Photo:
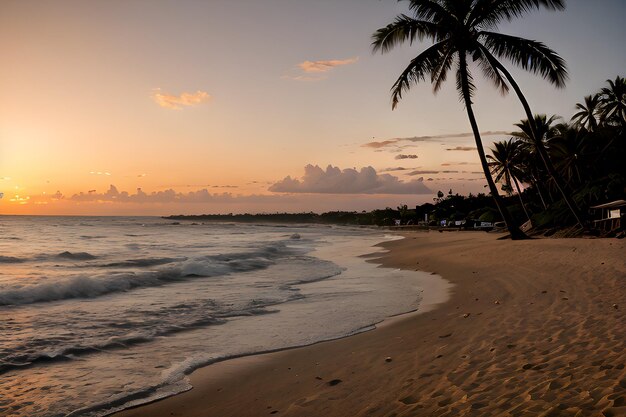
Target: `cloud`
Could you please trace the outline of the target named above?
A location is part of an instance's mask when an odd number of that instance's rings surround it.
[[[340,194],[427,194],[432,192],[420,180],[403,181],[389,174],[378,174],[375,169],[370,166],[362,168],[359,172],[355,169],[341,169],[330,165],[324,170],[318,166],[309,164],[305,168],[305,172],[301,180],[292,178],[288,176],[282,180],[270,186],[268,190],[272,192],[295,193],[317,193]]]
[[[480,163],[470,162],[445,162],[447,163],[442,163],[441,166],[453,166],[470,165],[477,165]]]
[[[437,174],[441,171],[431,170],[416,170],[407,174],[407,175],[412,176],[428,174]]]
[[[464,133],[440,135],[414,136],[415,137],[402,137],[394,138],[382,141],[374,141],[363,144],[362,147],[366,147],[378,149],[384,147],[394,145],[400,142],[417,142],[434,141],[441,142],[447,139],[458,138],[473,137],[473,133],[469,132]],[[483,136],[509,135],[511,132],[501,131],[487,131],[479,133]]]
[[[377,149],[385,147],[389,145],[392,145],[398,142],[394,139],[390,139],[392,140],[388,140],[377,142],[370,142],[363,145],[361,146],[363,147],[367,147]]]
[[[393,167],[389,168],[385,168],[378,171],[383,173],[387,172],[404,171],[411,169],[410,168],[400,167],[399,167]]]
[[[457,146],[453,148],[448,148],[445,150],[450,151],[473,151],[478,149],[476,147],[468,146]]]
[[[199,90],[194,93],[184,92],[177,96],[165,93],[162,93],[160,89],[155,89],[151,97],[158,105],[165,108],[178,110],[182,108],[182,106],[195,106],[201,104],[211,99],[210,95],[206,92]]]
[[[244,196],[234,195],[230,193],[210,193],[206,188],[185,193],[176,191],[170,188],[165,190],[148,193],[144,192],[141,188],[137,188],[134,194],[124,191],[119,191],[115,185],[111,185],[106,192],[98,193],[94,190],[90,190],[86,193],[82,192],[73,195],[68,199],[75,202],[84,203],[106,202],[113,203],[134,203],[138,204],[155,203],[160,203],[164,204],[173,203],[199,203],[230,202],[235,200],[241,202],[249,201],[253,202],[264,201],[273,196],[252,195]]]
[[[359,58],[357,57],[350,58],[341,60],[331,60],[305,61],[297,65],[300,69],[306,73],[322,73],[327,72],[338,66],[343,66],[353,64],[357,62]]]
[[[418,157],[417,155],[413,154],[398,154],[400,155],[396,155],[395,158],[396,160],[411,159],[417,159]]]
[[[94,175],[99,175],[110,176],[113,175],[109,172],[94,171],[90,171],[89,174]]]
[[[310,61],[308,60],[300,63],[293,69],[292,74],[283,75],[282,78],[300,81],[318,81],[326,79],[328,73],[336,67],[348,65],[356,63],[359,58],[357,57],[340,60],[326,60]]]

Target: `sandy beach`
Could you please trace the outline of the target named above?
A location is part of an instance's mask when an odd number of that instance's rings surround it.
[[[406,232],[406,239],[385,243],[388,253],[375,261],[386,267],[429,271],[440,275],[454,284],[450,299],[426,312],[407,315],[387,321],[375,330],[343,339],[290,350],[227,361],[199,369],[191,375],[194,390],[115,415],[120,417],[203,416],[460,416],[625,416],[626,409],[626,241],[613,239],[542,239],[522,241],[498,240],[501,235],[466,232]]]

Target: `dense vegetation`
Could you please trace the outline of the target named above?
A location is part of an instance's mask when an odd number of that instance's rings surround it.
[[[535,115],[534,120],[542,144],[555,168],[555,174],[564,184],[565,192],[569,195],[582,217],[582,221],[588,225],[589,207],[604,202],[626,198],[626,80],[621,77],[607,81],[607,86],[595,94],[585,97],[584,102],[576,105],[578,111],[569,122],[557,116]],[[507,195],[518,194],[517,219],[522,222],[530,218],[535,227],[563,226],[575,223],[576,219],[561,197],[554,177],[548,172],[538,153],[536,143],[532,138],[528,120],[523,120],[516,125],[519,130],[512,133],[511,138],[495,143],[491,153],[488,157],[492,175]]]

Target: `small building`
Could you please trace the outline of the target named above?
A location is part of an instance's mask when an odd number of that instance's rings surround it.
[[[594,228],[607,232],[617,230],[626,225],[626,200],[618,200],[611,202],[591,207],[591,209],[595,210],[595,218],[593,221]]]

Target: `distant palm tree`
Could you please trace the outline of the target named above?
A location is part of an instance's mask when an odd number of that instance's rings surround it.
[[[569,196],[569,193],[563,180],[550,157],[547,147],[548,141],[550,137],[555,135],[555,131],[556,121],[561,118],[554,115],[549,118],[545,115],[536,115],[529,119],[525,119],[514,125],[520,129],[520,132],[513,132],[512,135],[518,137],[534,147],[535,152],[544,166],[549,177],[555,187],[559,192],[579,226],[584,227],[579,209]]]
[[[520,139],[524,142],[535,148],[538,140],[545,147],[549,138],[553,136],[556,132],[555,129],[557,125],[557,121],[562,118],[556,115],[553,115],[548,118],[546,114],[538,114],[533,117],[533,123],[528,119],[524,119],[514,125],[521,130],[518,132],[512,132],[512,135]],[[534,124],[534,130],[530,125]],[[534,138],[532,134],[536,135]]]
[[[478,64],[484,76],[491,81],[504,93],[509,90],[505,78],[513,79],[496,57],[507,58],[520,67],[542,75],[557,85],[563,85],[566,74],[562,60],[544,45],[538,42],[494,32],[500,22],[516,18],[541,7],[556,9],[564,8],[563,0],[407,0],[413,16],[401,14],[390,24],[373,33],[373,50],[385,53],[405,42],[411,44],[417,40],[430,39],[434,44],[414,58],[392,86],[392,108],[396,107],[402,96],[412,85],[425,80],[429,75],[435,93],[440,89],[452,67],[456,64],[456,85],[466,109],[475,140],[482,167],[491,193],[513,239],[526,237],[515,224],[511,215],[506,209],[490,174],[477,122],[472,107],[472,98],[475,88],[468,63],[468,59]],[[517,83],[511,85],[520,93]]]
[[[586,162],[589,152],[589,143],[586,139],[587,132],[574,129],[566,124],[560,124],[553,129],[555,133],[549,140],[549,146],[550,154],[557,168],[564,178],[571,184],[582,185],[583,181],[583,176],[581,172],[587,171]]]
[[[511,190],[515,186],[521,205],[526,216],[530,221],[530,216],[527,210],[522,196],[522,192],[519,185],[519,179],[523,178],[525,174],[522,159],[522,152],[521,154],[522,143],[511,137],[508,141],[494,142],[494,147],[491,155],[487,155],[487,159],[491,161],[489,163],[491,174],[495,176],[494,181],[503,183],[507,189]]]
[[[618,76],[615,81],[607,80],[609,86],[602,89],[600,93],[601,119],[603,122],[624,127],[626,124],[626,79]]]
[[[591,132],[595,132],[598,127],[597,117],[598,117],[600,110],[600,96],[597,94],[587,96],[584,98],[585,104],[579,103],[576,104],[576,109],[580,110],[572,117],[571,121],[576,125],[586,129]]]

